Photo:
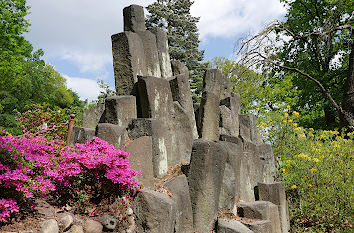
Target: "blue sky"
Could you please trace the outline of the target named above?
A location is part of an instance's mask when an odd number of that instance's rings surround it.
[[[154,0],[106,0],[102,1],[92,0],[27,0],[28,4],[31,8],[28,18],[31,24],[30,31],[26,36],[36,49],[42,48],[45,53],[44,59],[49,63],[67,79],[67,87],[77,92],[82,99],[95,99],[100,92],[96,81],[101,78],[114,89],[114,81],[110,35],[123,31],[123,20],[122,11],[124,7],[133,4],[148,6]],[[201,43],[200,48],[205,50],[205,60],[210,60],[214,57],[219,56],[233,58],[232,54],[237,40],[245,35],[256,33],[269,23],[284,16],[286,10],[278,0],[195,0],[191,10],[192,15],[201,17],[198,25]]]

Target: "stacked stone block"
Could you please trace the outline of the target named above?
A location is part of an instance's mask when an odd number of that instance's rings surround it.
[[[211,69],[205,72],[201,104],[193,104],[189,82],[189,71],[183,63],[170,60],[166,33],[159,29],[146,30],[144,22],[144,12],[142,7],[135,5],[124,8],[124,32],[112,35],[112,46],[115,81],[118,96],[106,98],[105,107],[94,134],[131,153],[131,167],[142,172],[138,180],[144,183],[146,188],[138,194],[134,210],[137,217],[137,224],[140,232],[209,232],[213,230],[220,232],[287,232],[288,228],[287,208],[285,194],[278,183],[274,183],[276,173],[274,157],[270,146],[262,143],[257,132],[255,115],[240,115],[240,95],[230,92],[230,80],[217,69]],[[185,174],[168,181],[165,185],[172,195],[170,197],[152,190],[157,179],[163,179],[170,166],[180,165]],[[218,218],[219,210],[226,210],[256,220],[247,222]],[[92,134],[92,130],[77,129],[81,136],[76,136],[76,141],[82,140]],[[258,213],[257,216],[247,213]]]

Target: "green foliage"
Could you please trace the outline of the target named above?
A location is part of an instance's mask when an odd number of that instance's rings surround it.
[[[267,140],[273,144],[273,150],[278,162],[281,177],[285,184],[288,198],[290,199],[290,207],[292,219],[292,226],[296,232],[302,232],[306,231],[315,232],[349,232],[350,224],[353,224],[352,206],[351,202],[353,195],[353,173],[354,165],[353,161],[354,147],[354,137],[353,133],[343,134],[337,131],[331,131],[308,129],[299,126],[299,121],[300,114],[295,111],[291,111],[289,106],[287,111],[270,118],[266,121],[260,123],[262,131]]]
[[[190,8],[194,2],[189,0],[157,0],[156,2],[148,6],[147,9],[150,13],[147,17],[146,24],[148,28],[157,27],[162,29],[167,32],[169,45],[169,50],[171,59],[180,61],[185,63],[190,72],[191,86],[193,93],[192,93],[195,100],[199,99],[202,91],[202,79],[206,68],[206,64],[200,63],[203,59],[204,55],[204,51],[200,51],[198,47],[199,43],[199,35],[197,25],[199,18],[197,17],[193,17],[190,13]]]
[[[259,74],[236,62],[225,58],[226,57],[215,57],[209,64],[211,68],[219,68],[225,76],[230,79],[232,91],[241,94],[241,110],[245,113],[251,112],[255,109],[257,109],[258,113],[263,116],[270,111],[282,111],[289,104],[293,105],[293,104],[297,103],[298,97],[297,99],[298,92],[294,87],[292,80],[292,76],[288,75],[283,77],[280,79],[274,76],[270,76],[265,74]]]
[[[354,25],[350,17],[354,9],[354,1],[336,0],[331,1],[327,0],[316,1],[306,0],[298,0],[294,1],[282,0],[287,8],[286,20],[278,25],[275,29],[277,36],[277,40],[283,43],[273,60],[288,67],[296,68],[318,80],[327,90],[338,104],[342,103],[343,93],[343,88],[348,72],[348,59],[353,39],[352,31],[348,28],[342,27],[345,25]],[[292,71],[285,71],[293,75],[292,82],[299,92],[301,97],[293,107],[302,112],[300,121],[305,127],[322,128],[333,128],[339,125],[334,108],[319,90],[318,86],[301,75]]]
[[[25,106],[25,112],[23,113],[18,112],[17,115],[18,125],[22,132],[31,134],[36,136],[39,135],[46,137],[53,137],[58,138],[63,141],[66,141],[66,137],[68,128],[68,123],[70,114],[65,110],[61,109],[57,107],[52,107],[47,104],[34,104]]]
[[[6,128],[13,133],[18,134],[18,130],[16,127],[14,110],[23,111],[26,105],[41,103],[45,103],[62,108],[66,108],[75,106],[80,107],[82,104],[77,94],[66,88],[66,80],[50,65],[46,65],[41,58],[44,53],[42,50],[34,51],[32,45],[24,38],[23,33],[28,31],[29,24],[25,17],[28,13],[28,8],[25,0],[0,0],[0,78],[0,125]]]

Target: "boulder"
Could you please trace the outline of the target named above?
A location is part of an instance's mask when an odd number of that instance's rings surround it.
[[[80,225],[73,225],[68,232],[69,233],[84,233],[83,227]]]
[[[146,118],[140,118],[132,120],[128,127],[128,136],[132,141],[127,142],[127,146],[131,150],[136,150],[134,151],[139,152],[133,159],[135,166],[139,167],[142,163],[146,163],[143,170],[146,172],[147,179],[149,183],[149,186],[153,184],[150,178],[150,161],[148,152],[151,150],[148,147],[148,139],[140,139],[145,141],[145,146],[147,150],[145,152],[138,148],[133,148],[133,146],[129,146],[129,143],[134,143],[134,141],[141,137],[147,136],[151,136],[152,149],[151,147],[152,154],[151,157],[154,177],[161,177],[167,174],[168,168],[168,153],[171,149],[170,145],[167,144],[169,135],[171,135],[165,129],[164,125],[160,123],[160,121],[156,119]],[[142,160],[139,159],[146,156],[146,158]]]
[[[186,65],[183,63],[179,61],[173,60],[175,61],[171,61],[172,71],[174,76],[181,74],[189,73],[189,71]]]
[[[59,233],[59,229],[57,221],[54,219],[51,219],[44,221],[41,226],[40,233]]]
[[[102,233],[103,227],[101,223],[97,221],[91,219],[87,219],[84,224],[85,225],[84,229],[85,227],[85,233]]]
[[[156,192],[148,190],[143,190],[137,194],[134,205],[133,206],[133,210],[136,216],[136,223],[138,228],[138,232],[161,233],[169,233],[174,232],[174,228],[176,219],[176,203],[166,195]]]
[[[73,216],[69,214],[66,215],[59,220],[59,229],[60,227],[61,231],[65,231],[69,230],[69,229],[73,223],[74,221],[74,220]]]
[[[116,219],[113,217],[109,215],[105,215],[107,214],[104,215],[100,217],[100,221],[103,226],[104,231],[105,230],[112,231],[116,228],[117,224],[117,219]]]
[[[247,202],[255,201],[255,188],[259,182],[263,180],[262,168],[262,164],[257,149],[256,145],[246,140],[243,140],[243,154],[241,162],[240,173],[240,199]]]
[[[192,149],[193,141],[194,140],[193,135],[193,130],[191,126],[190,119],[187,113],[177,101],[174,101],[173,106],[174,104],[174,111],[172,115],[172,118],[174,125],[173,125],[175,129],[174,132],[175,135],[178,140],[176,146],[177,146],[180,153],[179,157],[173,162],[177,164],[182,162],[183,163],[189,163]]]
[[[219,99],[220,99],[221,87],[223,82],[222,78],[223,80],[222,72],[218,69],[208,69],[205,73],[203,80],[203,93],[204,91],[212,93]]]
[[[272,149],[271,145],[267,144],[262,144],[257,146],[257,150],[261,160],[263,177],[263,183],[274,183],[276,177],[277,171],[275,163],[275,158]]]

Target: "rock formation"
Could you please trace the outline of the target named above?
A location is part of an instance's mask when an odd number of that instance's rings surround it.
[[[89,137],[95,135],[131,153],[130,159],[132,168],[143,172],[138,180],[144,183],[146,187],[137,195],[137,202],[133,209],[136,216],[136,222],[139,232],[203,232],[280,232],[284,233],[289,231],[289,220],[286,199],[283,184],[275,181],[276,169],[271,146],[263,144],[256,128],[256,121],[254,115],[240,115],[240,94],[231,93],[228,79],[217,69],[208,70],[205,74],[203,84],[204,88],[200,105],[193,105],[189,83],[189,73],[187,67],[177,61],[170,61],[166,32],[156,28],[149,30],[145,28],[143,7],[134,5],[124,8],[124,32],[112,36],[113,63],[116,88],[118,96],[107,98],[103,110],[101,106],[91,114],[93,118],[87,126],[92,127],[92,122],[98,123],[95,129],[75,127],[72,143],[82,142]],[[172,177],[164,186],[172,195],[170,196],[154,191],[154,185],[168,173],[168,168],[182,165],[183,175]],[[228,211],[240,217],[236,219],[226,219],[219,215],[220,211]],[[254,220],[242,222],[242,218],[248,218]]]

